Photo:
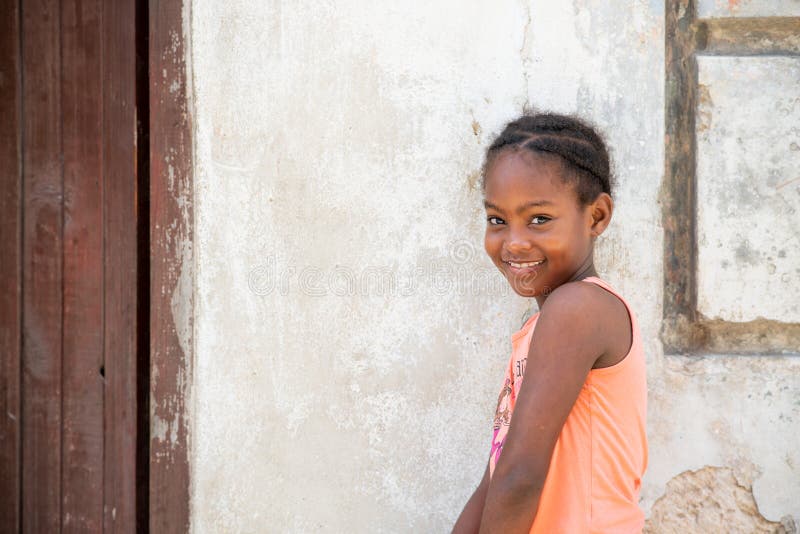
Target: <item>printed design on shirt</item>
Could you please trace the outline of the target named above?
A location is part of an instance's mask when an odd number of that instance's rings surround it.
[[[494,421],[494,429],[492,441],[491,456],[492,460],[495,464],[499,458],[511,419],[513,408],[514,384],[510,378],[506,378],[505,383],[500,393],[498,400]]]
[[[520,379],[524,377],[525,369],[527,361],[527,357],[519,359],[515,363],[515,376]]]

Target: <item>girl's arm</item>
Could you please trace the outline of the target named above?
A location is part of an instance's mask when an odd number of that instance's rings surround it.
[[[467,502],[458,519],[452,531],[452,534],[477,534],[480,526],[482,513],[485,503],[486,496],[489,483],[489,466],[487,461],[487,465],[482,480]]]
[[[559,286],[545,301],[535,328],[526,365],[527,372],[522,383],[507,436],[487,492],[485,507],[482,514],[480,533],[528,533],[535,518],[553,450],[564,423],[593,365],[604,353],[608,344],[610,323],[607,317],[614,316],[614,310],[605,296],[594,285],[576,282]]]

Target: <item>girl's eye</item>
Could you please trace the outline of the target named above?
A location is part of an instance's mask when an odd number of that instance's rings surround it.
[[[503,220],[498,217],[494,216],[492,216],[487,218],[487,220],[489,224],[494,226],[495,225],[503,224],[504,222]]]
[[[531,223],[535,225],[540,225],[545,223],[550,220],[551,220],[549,217],[545,216],[535,216],[531,219]]]

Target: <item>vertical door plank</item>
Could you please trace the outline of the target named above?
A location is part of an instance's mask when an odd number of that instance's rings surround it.
[[[19,532],[20,484],[20,411],[21,253],[21,188],[20,99],[19,12],[18,0],[0,0],[0,65],[0,166],[0,325],[0,435],[0,532]]]
[[[103,82],[104,86],[103,109],[103,149],[105,270],[105,373],[106,385],[105,408],[106,441],[105,446],[105,505],[104,528],[106,532],[135,532],[136,510],[137,381],[137,202],[136,75],[135,0],[103,1]]]
[[[149,59],[148,38],[148,0],[136,0],[136,64],[137,174],[137,254],[138,260],[137,295],[137,348],[138,356],[137,379],[137,433],[136,482],[137,486],[136,509],[137,517],[136,522],[137,532],[147,532],[149,523],[149,465],[150,443],[150,304],[150,221],[149,156],[149,82],[148,63]]]
[[[101,532],[103,523],[103,340],[102,335],[103,287],[102,152],[101,6],[99,0],[63,0],[62,5],[62,94],[64,169],[64,269],[63,296],[64,302],[62,463],[62,523],[64,532]]]
[[[193,206],[191,119],[189,110],[183,23],[183,2],[151,0],[149,4],[150,93],[150,218],[151,276],[150,354],[151,360],[150,527],[151,532],[187,532],[189,527],[189,470],[187,437],[186,398],[192,366],[192,305],[191,287],[194,277],[192,260]]]
[[[27,0],[22,10],[23,164],[24,203],[23,234],[23,317],[22,387],[24,398],[22,404],[22,531],[27,532],[56,532],[60,531],[61,415],[62,294],[62,191],[60,80],[60,13],[58,0]]]

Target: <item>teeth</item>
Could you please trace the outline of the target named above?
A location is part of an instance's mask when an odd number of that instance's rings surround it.
[[[541,260],[536,262],[518,263],[512,262],[508,262],[510,266],[517,268],[525,268],[535,266],[541,264],[545,260]]]

